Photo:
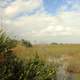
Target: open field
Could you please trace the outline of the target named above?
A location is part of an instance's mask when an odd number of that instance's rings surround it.
[[[26,48],[23,46],[16,46],[18,47],[14,48],[14,52],[19,54],[16,55],[18,56],[25,59],[31,57],[32,57],[37,53],[40,57],[41,59],[45,60],[49,60],[49,58],[52,59],[55,57],[57,58],[64,57],[66,61],[67,59],[69,62],[69,60],[73,62],[73,63],[77,63],[80,64],[80,60],[79,62],[80,58],[80,45],[76,44],[70,44],[72,45],[67,44],[65,45],[36,45],[30,48]]]
[[[80,80],[80,45],[78,44],[63,44],[65,45],[60,44],[58,45],[35,45],[31,48],[26,48],[22,46],[18,45],[15,49],[14,47],[14,53],[15,51],[16,55],[22,59],[26,59],[25,60],[32,57],[37,53],[39,55],[40,59],[50,63],[53,63],[55,61],[58,63],[65,64],[67,66],[71,66],[68,68],[74,72],[72,73],[75,73],[77,77],[76,80]]]

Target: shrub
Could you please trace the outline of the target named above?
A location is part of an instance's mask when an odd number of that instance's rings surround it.
[[[3,64],[2,62],[0,65],[0,80],[19,80],[20,76],[24,71],[23,67],[24,69],[23,64],[24,63],[20,60],[14,55],[13,54],[11,51],[9,51],[3,56],[5,56],[5,60]]]
[[[2,29],[0,32],[0,80],[19,80],[20,75],[24,72],[21,71],[25,71],[23,69],[23,62],[21,61],[16,57],[11,49],[16,46],[16,45],[15,41],[14,41],[8,37],[4,31]]]
[[[16,46],[16,41],[15,43],[12,39],[8,37],[6,33],[1,29],[0,32],[0,53],[4,53],[11,49],[12,48]]]
[[[32,44],[30,42],[23,39],[22,40],[22,44],[26,47],[32,47]]]
[[[6,53],[5,56],[5,62],[1,64],[0,65],[0,80],[56,80],[56,71],[55,67],[52,66],[47,64],[39,59],[39,57],[36,57],[32,59],[26,61],[28,62],[23,63],[23,61],[22,61],[15,56],[16,55],[10,54],[13,52],[10,51]]]
[[[54,42],[52,43],[50,44],[52,45],[58,45],[58,43]]]

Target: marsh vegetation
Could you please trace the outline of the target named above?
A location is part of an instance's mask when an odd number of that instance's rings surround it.
[[[31,43],[24,40],[19,41],[14,39],[11,39],[2,29],[0,32],[0,80],[80,80],[80,60],[79,62],[80,58],[80,45],[78,44],[58,44],[54,45],[56,44],[40,45],[32,45]]]

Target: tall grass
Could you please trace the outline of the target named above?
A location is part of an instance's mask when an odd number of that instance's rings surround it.
[[[39,56],[37,55],[33,58],[29,59],[25,61],[22,60],[16,56],[12,49],[12,48],[16,46],[15,41],[8,37],[7,36],[1,29],[0,36],[0,56],[2,56],[0,63],[0,80],[56,80],[56,68],[48,64],[47,64],[39,59]]]
[[[79,67],[77,64],[79,64],[80,54],[79,56],[80,50],[80,45],[51,45],[35,46],[31,46],[30,48],[30,46],[26,48],[22,46],[18,45],[17,46],[16,40],[14,40],[7,36],[5,32],[1,30],[0,33],[0,80],[63,80],[64,78],[69,80],[69,79],[73,78],[73,73],[71,72],[75,72],[75,71],[79,73]],[[70,72],[68,76],[64,73],[65,71],[64,64],[65,66],[66,62],[70,63],[67,68],[68,72]],[[77,57],[75,53],[77,53],[78,56]],[[65,78],[65,74],[67,77]],[[63,76],[62,77],[62,78],[59,77]],[[78,67],[78,70],[76,70],[77,69]],[[73,50],[74,48],[74,52]]]

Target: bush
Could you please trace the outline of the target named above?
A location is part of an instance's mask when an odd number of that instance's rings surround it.
[[[5,54],[5,62],[1,64],[0,65],[0,80],[56,80],[56,71],[55,67],[52,66],[47,64],[39,59],[39,57],[36,57],[32,59],[26,61],[28,62],[24,63],[22,62],[24,61],[22,61],[15,56],[16,55],[10,54],[12,53],[10,50],[9,52]]]
[[[19,80],[20,75],[24,72],[23,62],[21,61],[16,57],[11,49],[16,46],[16,45],[15,41],[14,41],[8,37],[4,31],[2,29],[0,32],[0,80]]]
[[[12,40],[14,39],[9,38],[6,33],[2,30],[0,30],[0,53],[4,53],[16,46],[16,42],[14,41]]]
[[[58,45],[58,43],[54,42],[52,43],[50,44],[52,45]]]
[[[20,76],[24,71],[23,67],[24,69],[23,64],[24,63],[20,60],[14,55],[13,55],[12,51],[8,51],[4,56],[5,56],[5,59],[3,63],[0,63],[0,80],[19,80]]]
[[[21,41],[24,46],[27,47],[32,47],[32,44],[30,42],[23,39],[21,40],[23,41]]]

